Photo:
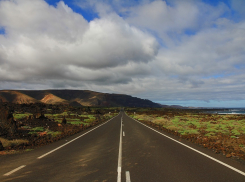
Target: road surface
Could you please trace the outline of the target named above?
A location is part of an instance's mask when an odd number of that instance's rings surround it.
[[[152,129],[134,120],[121,111],[117,116],[105,123],[70,137],[32,151],[16,155],[0,156],[0,181],[23,182],[41,182],[45,181],[56,182],[141,182],[224,182],[228,181],[241,182],[245,182],[245,165],[234,160],[228,159],[221,155],[215,154],[211,151],[186,141],[179,142],[179,138]]]

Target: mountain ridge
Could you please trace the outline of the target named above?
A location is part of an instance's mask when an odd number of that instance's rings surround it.
[[[0,90],[0,102],[7,102],[19,104],[39,103],[52,104],[69,104],[75,106],[96,106],[109,107],[107,106],[114,107],[160,107],[158,104],[146,99],[143,99],[124,94],[103,93],[94,91],[86,90],[70,90],[66,89],[62,90],[48,89],[50,90]]]

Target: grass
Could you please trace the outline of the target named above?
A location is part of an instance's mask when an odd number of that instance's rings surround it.
[[[31,115],[33,114],[27,113],[22,114],[16,113],[13,114],[14,119],[19,120],[17,119],[22,119],[30,116]]]
[[[85,114],[77,115],[78,118],[71,118],[69,117],[67,112],[64,112],[60,114],[45,114],[45,116],[51,119],[53,119],[58,122],[61,123],[64,116],[66,116],[67,123],[78,125],[81,124],[85,124],[90,123],[96,120],[96,119],[95,115],[89,114],[91,115]],[[76,116],[76,114],[72,113],[70,113],[70,116]],[[110,118],[114,116],[113,114],[109,115],[108,113],[108,117]],[[82,118],[88,118],[83,120],[85,121],[81,121]]]
[[[58,131],[54,132],[55,131],[49,131],[48,129],[47,134],[49,134],[53,136],[51,137],[55,137],[61,134],[63,132]]]
[[[42,127],[36,127],[31,129],[29,129],[36,132],[40,132],[44,131],[44,128]]]
[[[169,117],[165,116],[138,114],[134,114],[130,116],[132,117],[139,120],[143,120],[150,121],[154,123],[162,126],[168,129],[178,132],[182,135],[193,134],[200,134],[200,132],[204,131],[206,132],[205,136],[211,137],[221,133],[228,136],[232,136],[237,137],[241,135],[245,134],[245,121],[244,119],[238,120],[235,115],[233,119],[231,116],[221,115],[200,115],[196,114],[194,115],[186,113],[185,115]]]
[[[69,121],[68,123],[73,124],[73,125],[81,125],[81,124],[86,124],[80,121]],[[87,124],[87,123],[86,123]]]
[[[150,112],[141,113],[140,112],[136,113],[131,112],[130,116],[138,120],[149,121],[167,129],[178,133],[185,138],[190,139],[204,146],[217,149],[217,151],[221,151],[225,154],[233,152],[233,154],[239,157],[243,156],[245,153],[245,139],[244,141],[245,133],[245,115],[228,115],[206,114],[194,114],[190,113],[186,112],[154,112],[154,115]],[[146,114],[150,113],[152,114]]]
[[[56,131],[47,130],[49,129],[46,130],[42,127],[37,127],[30,129],[30,130],[29,134],[38,134],[38,132],[47,132],[47,134],[49,134],[53,136],[54,137],[61,134],[63,132],[58,131],[54,132]]]
[[[33,150],[35,149],[27,149],[24,151],[29,152]]]
[[[17,146],[24,143],[28,143],[30,141],[21,139],[9,140],[5,139],[1,137],[0,138],[1,143],[2,141],[3,147],[10,147]]]
[[[30,129],[29,135],[30,134],[37,134],[38,132],[42,132],[46,130],[42,127],[37,127]]]

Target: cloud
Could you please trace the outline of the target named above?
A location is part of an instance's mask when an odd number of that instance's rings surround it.
[[[233,9],[238,12],[241,17],[244,18],[245,17],[245,13],[244,9],[245,5],[245,1],[243,0],[231,0],[231,4]]]
[[[168,2],[160,0],[156,1],[151,1],[147,3],[142,4],[138,6],[132,7],[125,20],[131,24],[147,30],[150,30],[156,33],[162,40],[164,46],[172,46],[177,44],[181,41],[183,36],[188,32],[194,34],[198,31],[204,28],[208,27],[213,26],[213,21],[229,11],[229,9],[227,5],[221,2],[215,7],[204,3],[200,1],[166,1]]]
[[[96,83],[107,83],[109,79],[114,82],[125,83],[131,79],[117,76],[118,72],[112,71],[115,79],[110,79],[111,75],[105,69],[122,67],[129,64],[140,63],[146,63],[153,60],[159,49],[159,45],[153,36],[130,25],[119,16],[112,13],[102,18],[87,22],[82,15],[76,13],[62,1],[57,4],[57,7],[50,6],[44,0],[28,0],[14,1],[0,1],[0,26],[4,28],[6,33],[0,36],[0,80],[14,82],[21,81],[27,83],[33,80],[69,80],[92,81]]]
[[[0,2],[0,28],[1,32],[0,37],[0,89],[45,89],[54,88],[81,89],[128,94],[157,101],[177,101],[204,101],[245,100],[244,92],[245,44],[245,22],[243,17],[236,19],[234,11],[242,16],[242,11],[235,0],[230,6],[221,1],[214,4],[209,4],[199,0],[181,0],[167,1],[159,0],[125,1],[109,0],[73,1],[80,7],[98,14],[97,18],[88,22],[81,14],[76,13],[62,1],[55,6],[51,6],[43,0],[6,0]]]
[[[180,44],[170,49],[166,48],[161,49],[159,54],[157,58],[159,64],[166,73],[173,75],[192,76],[190,75],[199,76],[210,76],[218,74],[230,74],[236,71],[235,65],[244,65],[245,50],[244,46],[242,46],[245,42],[244,35],[245,37],[245,33],[242,28],[245,24],[241,23],[237,24],[227,21],[220,23],[220,19],[219,21],[220,27],[207,29],[199,32],[195,35],[187,38]]]

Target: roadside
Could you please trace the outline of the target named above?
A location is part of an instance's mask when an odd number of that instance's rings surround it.
[[[108,120],[117,114],[118,114],[118,110],[114,108],[110,109],[96,108],[91,108],[87,107],[83,108],[79,107],[79,108],[64,105],[60,105],[59,107],[52,105],[43,105],[34,104],[30,105],[11,105],[11,107],[7,105],[0,107],[0,155],[13,154],[23,152],[30,151],[38,147],[49,144],[80,132],[92,127],[100,124]]]
[[[163,130],[176,136],[179,136],[180,139],[184,139],[196,144],[200,145],[205,148],[211,149],[218,154],[220,153],[224,155],[228,158],[245,159],[245,115],[224,115],[210,114],[196,113],[177,110],[171,110],[165,111],[161,110],[152,112],[151,110],[147,110],[139,111],[135,110],[133,111],[127,111],[128,115],[133,118],[145,124],[160,130]]]

